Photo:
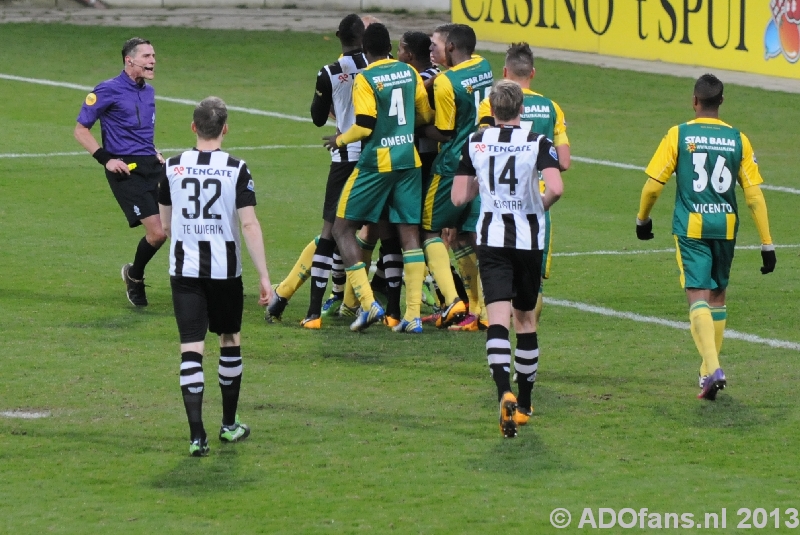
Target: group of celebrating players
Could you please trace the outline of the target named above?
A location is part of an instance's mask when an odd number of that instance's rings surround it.
[[[260,279],[260,301],[269,322],[279,321],[296,290],[310,278],[310,304],[301,327],[319,330],[326,315],[354,317],[349,329],[359,332],[380,321],[397,333],[422,334],[423,322],[460,331],[486,331],[486,354],[500,405],[500,430],[504,437],[514,437],[533,412],[531,397],[539,362],[537,327],[542,305],[542,281],[549,276],[551,227],[549,208],[563,195],[562,173],[570,167],[570,147],[563,113],[557,103],[529,88],[535,73],[533,52],[526,43],[511,44],[506,54],[502,80],[495,83],[489,62],[475,53],[476,35],[467,24],[444,24],[428,34],[406,31],[393,58],[389,32],[383,24],[352,14],[343,18],[337,32],[343,54],[319,71],[310,115],[320,128],[333,118],[338,132],[322,139],[332,158],[326,187],[321,234],[310,241],[285,279],[272,290],[255,207],[254,183],[245,163],[220,150],[227,127],[227,110],[223,101],[211,96],[195,108],[193,126],[198,146],[165,162],[152,143],[152,124],[132,100],[152,102],[152,90],[144,81],[152,78],[156,57],[149,42],[133,38],[122,47],[125,69],[118,78],[103,82],[87,97],[76,127],[76,138],[105,167],[110,186],[132,226],[146,225],[134,262],[122,267],[130,303],[144,307],[144,267],[167,237],[171,237],[170,270],[174,307],[181,340],[181,386],[190,429],[190,454],[201,457],[209,452],[202,416],[204,338],[208,329],[220,336],[219,379],[223,403],[222,442],[238,442],[251,433],[236,415],[242,369],[239,333],[243,308],[239,224]],[[726,320],[725,297],[738,223],[733,177],[743,188],[762,241],[763,274],[773,271],[776,263],[757,163],[747,136],[717,118],[723,86],[714,75],[703,75],[694,86],[695,119],[670,130],[650,164],[635,227],[638,239],[653,238],[650,211],[672,173],[677,173],[677,199],[673,224],[682,282],[690,305],[691,332],[702,358],[699,398],[713,400],[727,382],[718,360]],[[98,118],[104,124],[102,148],[87,132]],[[438,312],[427,318],[421,316],[422,299],[438,301]],[[379,240],[379,260],[371,283],[368,267]],[[512,317],[516,340],[512,380],[510,330]],[[438,298],[426,294],[428,276]],[[333,293],[325,300],[329,276],[333,281]],[[401,287],[405,284],[405,311],[401,312]],[[450,247],[459,271],[450,264]],[[123,152],[130,145],[140,152]]]
[[[505,436],[516,436],[517,426],[526,424],[531,414],[531,394],[538,367],[537,312],[541,310],[541,278],[547,275],[550,228],[548,208],[559,198],[563,189],[560,173],[569,167],[570,153],[564,116],[557,103],[529,89],[535,72],[533,53],[527,43],[513,44],[505,55],[504,80],[495,84],[490,64],[475,52],[476,35],[468,25],[448,24],[437,27],[430,36],[420,32],[406,32],[399,43],[397,61],[391,57],[392,46],[387,28],[376,21],[366,26],[354,13],[342,19],[337,33],[342,45],[342,57],[319,70],[311,111],[315,124],[323,126],[331,113],[336,122],[337,134],[324,138],[332,157],[325,198],[322,234],[310,242],[287,277],[277,286],[266,312],[267,321],[279,321],[290,299],[304,281],[311,278],[310,305],[301,327],[319,330],[325,313],[355,317],[350,330],[360,331],[379,321],[398,333],[422,333],[423,321],[420,311],[427,270],[440,300],[440,311],[426,319],[440,328],[487,332],[487,355],[501,405],[501,428]],[[511,350],[509,330],[512,313],[516,332],[515,373],[520,395],[511,393]],[[381,243],[376,273],[370,284],[367,267],[379,239]],[[323,303],[330,272],[333,276],[333,294]],[[461,275],[452,267],[446,240],[453,251]],[[405,283],[405,312],[401,316],[401,283]],[[475,176],[489,178],[481,187],[480,197]],[[374,296],[378,291],[386,296],[385,308]]]
[[[399,42],[397,62],[391,58],[391,44],[385,27],[379,23],[365,27],[363,19],[354,14],[342,19],[337,33],[342,45],[342,57],[319,71],[311,113],[316,125],[325,125],[330,111],[335,119],[339,135],[325,139],[332,156],[324,204],[322,233],[304,249],[290,274],[279,284],[267,311],[267,321],[279,321],[289,300],[305,280],[311,279],[311,301],[302,327],[318,330],[325,315],[356,316],[352,330],[361,330],[380,319],[396,332],[421,333],[423,321],[456,330],[476,331],[488,329],[487,314],[477,266],[476,241],[480,199],[455,207],[450,195],[464,143],[476,128],[494,124],[488,97],[494,79],[488,62],[474,53],[476,37],[469,25],[447,24],[436,28],[430,37],[422,32],[406,32]],[[512,45],[507,54],[503,77],[519,84],[524,93],[523,126],[553,139],[563,171],[569,166],[569,145],[563,113],[555,102],[529,89],[534,74],[533,55],[527,44]],[[346,277],[345,262],[358,259],[368,266],[378,239],[381,243],[376,271],[369,289],[385,296],[385,310],[376,308],[364,280],[355,272],[360,292],[356,293]],[[419,284],[428,271],[439,300],[425,296],[442,311],[421,319]],[[400,289],[404,277],[406,286],[406,311],[401,318]],[[374,175],[380,177],[378,198],[368,191]],[[333,294],[323,303],[328,277],[332,272]],[[337,231],[341,238],[335,241],[337,210],[347,208]],[[452,268],[446,244],[451,246],[461,275]],[[389,187],[388,175],[401,171],[405,176]],[[359,231],[353,248],[351,239],[360,223],[367,222]],[[544,248],[549,246],[549,226]],[[372,131],[377,123],[382,131]],[[368,207],[374,214],[362,213]]]

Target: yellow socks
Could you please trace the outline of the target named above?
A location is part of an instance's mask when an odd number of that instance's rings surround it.
[[[715,331],[715,344],[718,355],[721,351],[727,316],[726,307],[725,305],[717,307],[710,307]]]
[[[373,252],[375,247],[374,243],[371,244],[363,240],[356,234],[356,240],[362,252],[362,262],[364,263],[365,271],[368,275]],[[359,299],[355,293],[349,276],[348,276],[346,280],[343,299],[343,304],[352,309],[359,306]],[[370,301],[371,306],[372,301]]]
[[[441,238],[433,238],[425,241],[423,247],[425,260],[430,271],[440,290],[444,296],[447,305],[451,304],[458,296],[452,276],[448,251]]]
[[[710,307],[706,301],[697,301],[690,306],[690,318],[691,332],[697,348],[703,360],[703,364],[701,367],[701,374],[710,375],[720,367],[715,341],[715,327]]]
[[[410,321],[420,317],[420,310],[422,298],[422,287],[425,276],[425,258],[422,249],[412,249],[403,252],[403,260],[404,264],[403,271],[405,280],[406,294],[406,308],[404,319]]]
[[[355,294],[361,304],[363,310],[369,310],[372,304],[375,300],[368,278],[364,263],[361,262],[345,269],[348,282],[350,283]]]
[[[313,258],[317,245],[318,236],[306,246],[287,277],[279,284],[276,290],[279,296],[289,300],[294,294],[310,276]]]
[[[476,315],[480,315],[482,306],[482,302],[479,284],[479,274],[476,254],[471,246],[467,246],[453,251],[467,294],[469,298],[470,308],[469,313]]]
[[[720,354],[723,341],[724,332],[726,324],[727,313],[726,312],[726,306],[718,307],[710,307],[710,309],[714,325],[715,337],[715,345],[718,356]],[[700,376],[710,375],[710,372],[706,368],[705,362],[702,363],[700,370]]]

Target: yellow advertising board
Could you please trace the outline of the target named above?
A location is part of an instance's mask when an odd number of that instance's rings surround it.
[[[468,24],[475,29],[478,39],[503,43],[525,41],[534,46],[702,66],[800,79],[800,0],[452,0],[452,22]]]

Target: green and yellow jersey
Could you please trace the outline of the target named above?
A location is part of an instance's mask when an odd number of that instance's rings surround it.
[[[528,88],[523,88],[523,110],[520,115],[520,126],[524,129],[542,134],[552,141],[554,146],[570,145],[566,130],[566,123],[563,111],[554,101]],[[493,126],[495,122],[491,112],[491,106],[488,98],[484,98],[480,104],[478,112],[479,125],[488,125]],[[543,194],[545,190],[544,181],[540,181],[540,190]]]
[[[373,63],[356,76],[353,89],[353,98],[356,120],[355,125],[337,138],[337,145],[342,145],[363,138],[361,154],[358,164],[359,169],[370,171],[385,172],[420,167],[421,163],[414,144],[414,125],[430,123],[434,116],[420,75],[410,65],[391,59],[383,59]]]
[[[690,238],[734,240],[738,229],[738,214],[734,178],[745,189],[763,183],[750,141],[743,133],[718,119],[700,118],[671,128],[661,142],[646,170],[647,176],[664,185],[675,172],[677,185],[676,201],[673,219],[673,234]]]
[[[434,83],[435,125],[442,133],[451,136],[450,140],[441,145],[439,154],[432,165],[433,173],[443,177],[452,178],[456,172],[464,143],[469,135],[474,132],[478,117],[477,112],[480,102],[489,95],[493,82],[493,73],[487,60],[474,54],[470,59],[455,66],[437,76]]]
[[[566,129],[566,123],[563,111],[556,102],[528,88],[523,88],[523,110],[520,116],[520,126],[524,129],[542,134],[551,140],[554,146],[569,145]],[[494,119],[491,114],[491,107],[488,97],[481,101],[478,113],[479,124],[494,125]]]

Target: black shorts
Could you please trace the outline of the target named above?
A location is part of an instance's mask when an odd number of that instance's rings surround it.
[[[119,156],[118,158],[127,164],[136,163],[136,167],[129,176],[122,173],[112,173],[105,169],[105,174],[113,194],[125,215],[131,228],[135,227],[141,224],[140,220],[159,213],[157,200],[158,194],[158,184],[163,172],[163,166],[156,156]]]
[[[355,169],[357,162],[332,162],[330,168],[326,187],[323,211],[323,220],[332,224],[335,219],[339,201],[342,191],[347,180]]]
[[[513,308],[522,311],[532,311],[535,307],[539,290],[541,276],[542,250],[523,250],[510,248],[492,247],[481,245],[477,249],[480,275],[486,304],[501,301],[511,301]]]
[[[170,278],[173,300],[173,305],[181,343],[204,342],[207,330],[217,334],[234,334],[241,331],[243,308],[243,287],[241,277],[226,279],[205,279],[173,276]]]

